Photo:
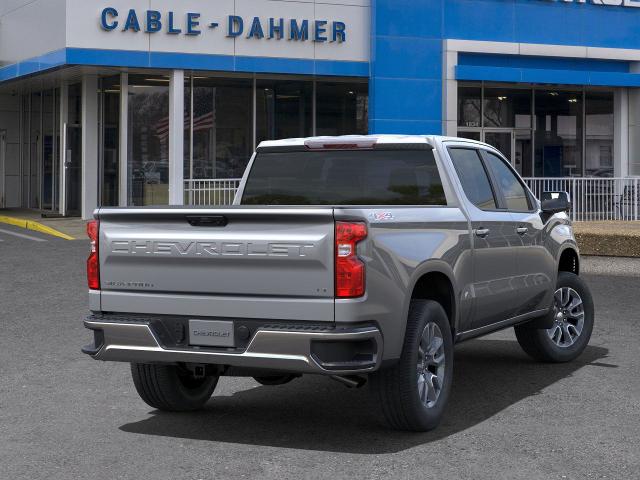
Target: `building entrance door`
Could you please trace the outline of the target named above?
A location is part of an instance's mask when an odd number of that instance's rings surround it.
[[[32,173],[36,171],[36,165],[39,172],[40,192],[40,200],[39,205],[43,215],[56,217],[60,215],[61,199],[60,195],[61,187],[60,174],[61,170],[59,149],[61,133],[60,126],[60,89],[52,89],[44,91],[32,93],[31,99],[30,126],[29,141],[31,145],[30,150],[30,169]],[[37,203],[29,204],[23,204],[33,206]]]
[[[507,129],[503,130],[483,130],[483,141],[498,149],[505,156],[520,175],[526,177],[532,176],[531,160],[532,150],[531,131],[527,129]]]
[[[64,152],[64,172],[65,178],[64,183],[65,207],[64,216],[79,216],[81,213],[81,184],[82,180],[81,126],[77,125],[65,125]]]
[[[6,161],[6,133],[4,130],[0,130],[0,208],[4,208],[6,204],[6,198],[5,200],[6,192],[6,169],[5,165]]]

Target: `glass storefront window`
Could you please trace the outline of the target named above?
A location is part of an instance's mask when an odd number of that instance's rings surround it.
[[[191,169],[192,171],[191,152],[191,111],[192,107],[191,102],[191,89],[192,77],[185,75],[184,80],[184,116],[183,161],[183,179],[188,180],[192,178]]]
[[[521,89],[498,87],[487,87],[484,92],[483,117],[484,122],[483,126],[489,128],[531,128],[532,93],[531,89]]]
[[[482,88],[479,86],[470,86],[462,84],[458,90],[458,126],[465,127],[481,127],[481,100]]]
[[[537,177],[594,176],[609,177],[613,176],[614,95],[612,91],[586,89],[569,89],[535,86],[525,88],[497,84],[461,83],[458,88],[458,136],[485,141],[502,151],[521,175],[525,177]]]
[[[613,177],[614,173],[613,159],[614,97],[612,92],[593,92],[586,92],[585,116],[586,120],[585,133],[586,140],[585,147],[585,170],[587,176],[608,177]]]
[[[22,113],[23,111],[21,128],[22,136],[22,144],[21,153],[22,157],[21,161],[23,166],[26,167],[30,161],[30,128],[29,123],[31,118],[30,109],[30,94],[22,95]],[[25,168],[21,174],[22,178],[19,177],[19,181],[22,185],[22,192],[21,205],[28,206],[28,200],[26,199],[24,187],[26,184],[28,168]]]
[[[477,141],[481,141],[481,131],[477,130],[479,131],[458,131],[458,137]]]
[[[60,115],[60,108],[59,101],[60,97],[59,90],[56,89],[52,90],[47,90],[42,93],[42,156],[42,210],[49,210],[54,211],[58,209],[59,201],[58,195],[60,176],[60,169],[58,163],[58,156],[57,149],[60,139],[59,121]],[[34,95],[34,99],[39,100],[39,95]]]
[[[257,143],[263,140],[317,135],[367,134],[368,130],[368,85],[365,81],[316,80],[316,117],[314,123],[314,82],[287,78],[254,80],[248,77],[208,77],[201,74],[184,77],[184,180],[190,180],[238,178],[242,176]],[[134,206],[168,204],[169,168],[169,77],[162,75],[129,74],[127,149],[127,203]],[[100,78],[101,112],[101,205],[111,206],[119,204],[119,154],[121,102],[120,75]],[[186,184],[185,200],[189,201],[190,184]]]
[[[41,131],[41,124],[42,118],[40,114],[42,106],[42,96],[39,92],[31,94],[31,107],[28,131],[26,127],[24,131],[29,133],[25,137],[25,142],[28,142],[28,149],[24,151],[29,155],[29,159],[31,172],[31,206],[43,208],[40,204],[41,193],[38,181],[38,173],[40,165],[40,150],[42,138]],[[30,103],[27,102],[27,109]]]
[[[119,133],[120,111],[120,76],[114,76],[101,79],[102,130],[101,135],[102,148],[101,152],[102,160],[102,205],[107,206],[117,206],[119,198]]]
[[[252,101],[253,81],[246,79],[220,79],[195,77],[193,83],[193,164],[185,178],[201,179],[222,178],[237,178],[241,176],[253,151]],[[190,127],[191,121],[187,111],[187,127]]]
[[[81,114],[82,116],[81,107],[82,96],[81,89],[81,84],[80,83],[69,85],[68,90],[68,123],[72,125],[80,125],[82,121],[81,120]]]
[[[583,127],[582,123],[583,103],[582,91],[544,90],[535,90],[535,110],[536,120],[535,143],[535,156],[534,163],[536,176],[557,177],[583,176],[582,149],[582,143]]]
[[[130,75],[129,80],[128,117],[128,204],[136,206],[147,205],[168,205],[169,170],[168,165],[169,123],[169,81],[167,77],[155,76]]]
[[[533,177],[532,152],[532,133],[530,129],[524,130],[517,129],[519,130],[514,130],[515,137],[514,142],[514,151],[511,160],[514,167],[522,177]]]
[[[256,121],[257,143],[263,140],[304,137],[311,136],[313,127],[312,107],[313,83],[309,81],[281,80],[258,80],[256,89]]]
[[[367,83],[316,82],[316,135],[368,134],[368,88]]]

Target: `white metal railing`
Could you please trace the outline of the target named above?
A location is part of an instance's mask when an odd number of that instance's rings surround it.
[[[184,190],[185,198],[185,203],[189,205],[230,205],[232,204],[241,179],[236,178],[234,179],[205,179],[185,180],[185,186]]]
[[[565,178],[528,178],[524,179],[538,199],[543,191],[567,191],[570,195],[572,206],[571,216],[574,221],[606,221],[611,220],[636,221],[640,220],[640,179],[634,178],[569,177]]]
[[[563,177],[565,178],[547,177],[543,178],[528,178],[524,179],[538,199],[544,191],[567,191],[570,195],[572,206],[571,216],[574,221],[604,221],[609,220],[640,221],[640,178]],[[231,205],[241,180],[242,179],[209,179],[185,180],[185,203],[189,205]]]

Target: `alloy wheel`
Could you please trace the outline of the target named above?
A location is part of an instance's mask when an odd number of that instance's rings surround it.
[[[437,324],[433,322],[429,322],[425,327],[420,338],[418,353],[417,372],[417,386],[419,397],[423,405],[428,408],[432,408],[436,403],[444,386],[445,370],[445,356],[443,335]]]
[[[582,332],[584,325],[584,307],[582,299],[577,291],[569,287],[563,287],[556,290],[554,297],[554,325],[546,331],[549,337],[558,347],[565,348],[569,347],[575,343]]]

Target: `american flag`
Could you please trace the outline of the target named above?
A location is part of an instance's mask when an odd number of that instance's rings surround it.
[[[207,130],[214,127],[214,112],[209,112],[205,114],[194,118],[193,126],[194,132],[198,131]],[[169,118],[168,115],[155,124],[156,135],[161,142],[167,140],[169,135]],[[184,130],[189,130],[190,126],[190,115],[186,112],[184,119]]]

